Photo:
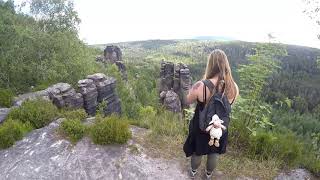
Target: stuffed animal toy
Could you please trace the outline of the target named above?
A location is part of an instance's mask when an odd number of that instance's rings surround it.
[[[217,114],[215,114],[212,118],[212,119],[209,124],[209,125],[206,129],[207,132],[209,132],[210,136],[209,146],[212,146],[213,144],[217,147],[221,146],[219,144],[220,137],[222,136],[222,129],[224,130],[227,128],[221,124],[225,121],[221,120]],[[217,127],[214,127],[215,126]]]

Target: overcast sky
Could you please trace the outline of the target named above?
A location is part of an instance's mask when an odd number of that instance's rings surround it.
[[[89,44],[94,44],[151,39],[167,39],[190,38],[197,36],[220,36],[229,37],[240,40],[251,41],[268,41],[267,33],[271,33],[281,42],[291,44],[303,45],[320,48],[320,40],[317,39],[317,35],[320,31],[320,26],[316,25],[315,21],[310,19],[303,12],[305,5],[302,0],[195,0],[89,0],[75,0],[76,8],[82,21],[80,28],[80,38]]]
[[[89,44],[110,43],[115,42],[139,40],[152,39],[165,39],[188,38],[199,36],[221,36],[248,41],[268,41],[267,33],[272,33],[279,41],[284,43],[304,45],[320,48],[320,42],[317,38],[320,28],[315,22],[307,17],[302,11],[305,6],[301,0],[194,0],[89,0],[76,0],[75,4],[82,22],[80,26],[80,37]]]

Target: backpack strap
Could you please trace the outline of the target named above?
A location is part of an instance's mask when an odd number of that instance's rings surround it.
[[[206,103],[206,96],[207,98],[206,93],[206,87],[208,87],[211,94],[211,96],[215,88],[214,84],[209,80],[207,79],[202,80],[203,84],[204,82],[203,92],[204,96],[203,97],[203,102]]]
[[[230,105],[232,105],[234,102],[236,97],[234,97]]]
[[[215,86],[209,79],[205,79],[204,81],[203,79],[203,84],[204,82],[205,86],[209,88],[210,93],[212,93],[215,88]]]

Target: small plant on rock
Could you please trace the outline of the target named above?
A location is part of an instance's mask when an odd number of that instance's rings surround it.
[[[81,122],[79,119],[70,119],[72,120],[66,119],[61,124],[59,128],[59,132],[64,136],[65,136],[73,143],[75,143],[79,141],[84,135],[85,131],[85,127]]]
[[[32,130],[32,126],[28,123],[23,123],[19,121],[11,120],[13,119],[7,119],[0,127],[0,149],[3,149],[8,148],[13,145],[14,145],[15,141],[21,140],[25,134],[31,131]]]
[[[90,127],[90,136],[95,144],[105,145],[108,144],[123,144],[127,142],[130,137],[131,139],[131,132],[130,132],[127,120],[123,118],[121,118],[115,115],[111,115],[111,116],[105,118],[99,117],[97,117],[95,124]]]
[[[60,115],[58,116],[68,119],[78,119],[82,121],[83,120],[87,117],[87,114],[84,109],[67,110],[66,110],[64,109],[60,111]]]

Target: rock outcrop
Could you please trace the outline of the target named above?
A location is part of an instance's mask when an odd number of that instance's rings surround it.
[[[122,53],[121,49],[117,46],[112,45],[108,45],[104,50],[104,58],[109,61],[115,63],[117,61],[122,61]]]
[[[168,90],[170,91],[162,91],[160,94],[160,98],[164,106],[171,111],[176,112],[181,112],[182,110],[181,106],[181,102],[178,95],[172,90]]]
[[[109,77],[104,74],[100,73],[95,73],[97,74],[88,75],[86,79],[80,80],[78,82],[78,86],[79,92],[76,91],[70,84],[66,83],[58,83],[51,86],[44,90],[30,93],[22,94],[15,98],[14,105],[19,107],[24,101],[33,99],[42,98],[51,101],[59,108],[66,108],[71,109],[84,108],[88,114],[94,116],[96,113],[99,103],[105,102],[105,106],[103,107],[103,111],[105,115],[109,115],[113,113],[121,114],[121,102],[119,98],[116,93],[116,79],[112,77]],[[10,109],[8,108],[0,108],[0,123],[4,121]]]
[[[94,80],[88,79],[78,80],[78,86],[83,97],[83,106],[86,111],[89,115],[94,115],[96,114],[96,110],[98,103],[97,101],[98,97],[98,93],[97,88],[93,81]]]
[[[186,102],[186,95],[191,85],[190,71],[189,70],[187,66],[181,63],[175,65],[174,63],[170,62],[162,61],[161,63],[160,78],[160,83],[159,87],[160,99],[161,103],[169,110],[175,112],[181,112],[182,110],[183,109],[188,108],[188,104]]]
[[[108,115],[114,113],[121,114],[121,105],[119,97],[117,96],[115,88],[116,88],[116,79],[112,77],[108,77],[105,75],[101,73],[91,75],[87,76],[87,78],[93,80],[94,84],[96,85],[98,94],[97,101],[100,103],[104,101],[106,102],[106,106],[103,110],[105,115]]]
[[[49,96],[53,103],[54,104],[59,108],[68,108],[72,109],[81,108],[83,107],[83,98],[82,94],[76,92],[76,91],[70,84],[66,83],[58,83],[51,86],[47,89]]]
[[[121,49],[117,46],[112,45],[108,45],[104,50],[104,54],[105,55],[96,57],[96,61],[98,62],[102,62],[106,64],[116,64],[118,68],[118,69],[121,73],[124,80],[127,80],[127,74],[126,67],[123,62],[122,59],[122,54]]]
[[[33,131],[20,141],[16,142],[14,146],[4,150],[0,150],[0,180],[50,179],[64,180],[85,179],[93,180],[100,179],[116,180],[127,179],[135,179],[139,180],[154,179],[164,179],[168,180],[179,179],[188,179],[186,172],[182,172],[183,167],[176,160],[167,160],[159,158],[153,158],[147,155],[146,150],[135,140],[142,137],[141,133],[147,130],[135,127],[131,127],[133,139],[124,145],[112,145],[102,146],[93,144],[89,138],[85,137],[74,146],[68,141],[60,138],[56,133],[62,119],[55,121],[43,128]],[[135,151],[133,152],[133,146]]]

